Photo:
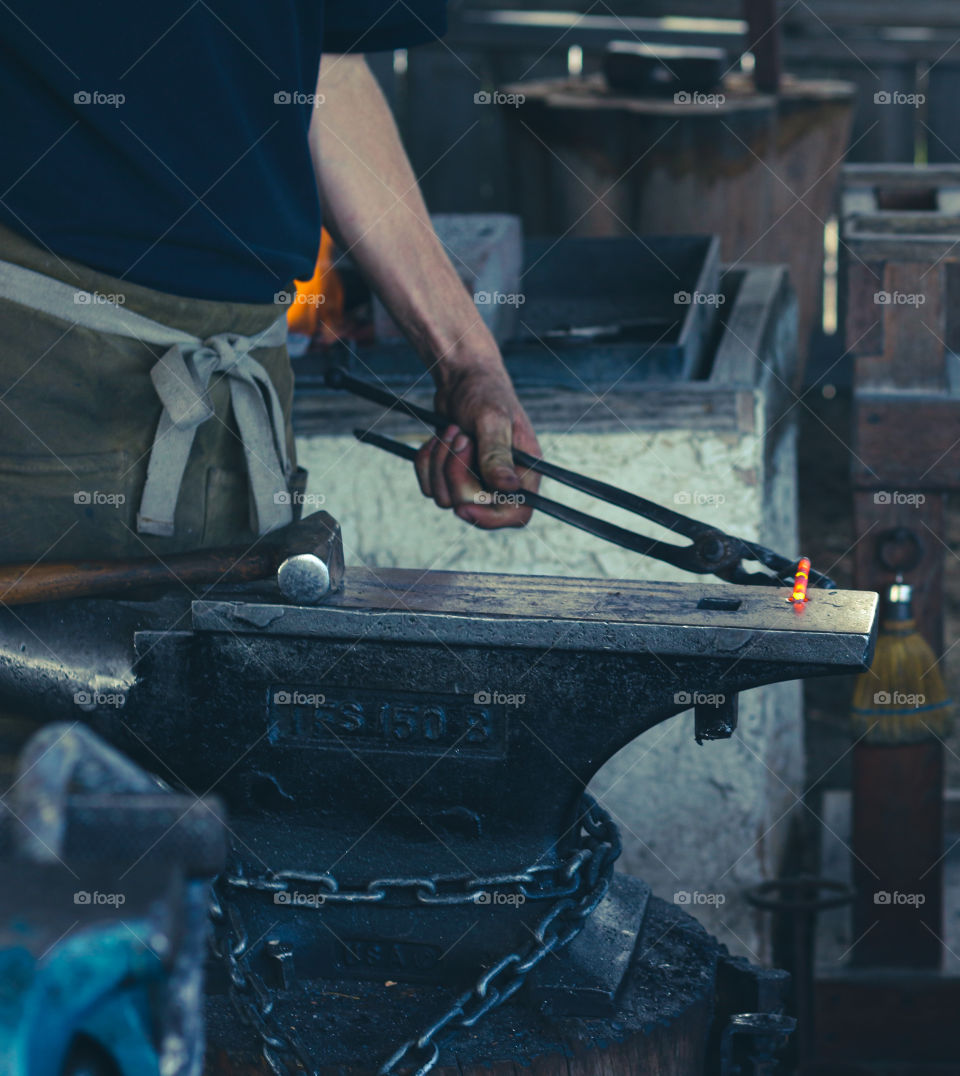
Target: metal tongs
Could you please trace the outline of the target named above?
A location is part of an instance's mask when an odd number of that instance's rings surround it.
[[[680,546],[647,537],[603,520],[528,490],[522,490],[524,504],[619,546],[696,574],[712,574],[729,583],[792,587],[798,562],[751,541],[731,536],[720,530],[605,482],[585,476],[514,448],[513,459],[519,465],[619,508],[636,514],[691,540],[690,545]],[[382,405],[388,409],[402,411],[439,430],[451,423],[443,415],[412,403],[385,389],[350,375],[339,366],[327,372],[327,384]],[[415,459],[417,448],[370,430],[355,429],[354,434],[360,441],[376,446],[407,460]],[[835,590],[837,584],[826,575],[810,568],[809,586]],[[769,573],[746,571],[741,563],[752,559],[769,569]]]

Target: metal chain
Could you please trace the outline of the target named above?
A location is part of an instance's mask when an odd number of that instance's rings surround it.
[[[487,1013],[505,1002],[522,987],[529,973],[548,955],[571,943],[605,894],[621,847],[618,830],[610,815],[585,793],[580,823],[584,833],[580,846],[560,867],[532,867],[523,871],[465,881],[434,878],[396,878],[375,880],[362,888],[342,889],[331,875],[296,871],[272,872],[269,876],[254,878],[232,873],[214,887],[211,915],[214,924],[213,953],[224,965],[229,978],[228,993],[239,1018],[259,1036],[263,1056],[276,1076],[317,1075],[318,1071],[297,1034],[280,1030],[274,1011],[275,994],[247,963],[249,941],[237,907],[221,895],[223,887],[289,893],[293,884],[320,885],[324,902],[415,903],[428,905],[474,903],[482,890],[512,886],[526,898],[552,900],[552,904],[533,930],[531,940],[483,972],[473,987],[459,995],[445,1011],[419,1034],[403,1043],[380,1067],[377,1076],[426,1076],[440,1058],[437,1038],[445,1029],[471,1028]]]
[[[474,987],[458,996],[447,1010],[417,1037],[408,1040],[378,1069],[378,1076],[425,1076],[435,1065],[440,1054],[436,1037],[446,1028],[470,1028],[487,1013],[505,1002],[522,987],[528,974],[549,954],[568,945],[579,932],[606,892],[615,862],[621,851],[619,834],[613,820],[592,798],[585,796],[582,823],[586,836],[576,868],[581,880],[582,895],[561,897],[542,918],[534,930],[532,939],[519,950],[508,954],[481,975]]]
[[[262,1055],[275,1076],[294,1076],[305,1072],[312,1076],[319,1076],[305,1047],[294,1031],[281,1031],[273,1012],[275,995],[259,974],[247,965],[249,939],[236,905],[222,898],[216,882],[212,888],[210,916],[213,923],[211,947],[214,957],[222,963],[228,976],[228,996],[240,1020],[254,1031],[260,1043]]]
[[[345,903],[380,903],[391,906],[415,903],[429,906],[480,903],[483,892],[496,889],[499,893],[509,890],[530,900],[557,900],[575,893],[579,885],[577,875],[586,854],[582,848],[558,866],[534,866],[520,872],[464,878],[396,877],[376,879],[361,887],[344,887],[331,874],[292,870],[283,870],[250,877],[237,873],[226,875],[225,884],[234,889],[287,894],[291,900],[300,895],[297,886],[317,886],[321,892],[309,894],[311,900],[301,902],[306,906],[318,908],[326,904]]]

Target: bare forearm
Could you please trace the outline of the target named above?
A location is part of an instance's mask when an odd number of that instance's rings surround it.
[[[363,57],[327,55],[323,60],[317,91],[325,98],[315,111],[310,131],[310,143],[318,187],[329,229],[351,255],[439,382],[443,382],[445,369],[463,362],[501,364],[497,347],[434,232],[415,177],[400,140],[390,110]]]
[[[505,506],[475,502],[481,478],[489,489],[537,489],[538,477],[533,471],[518,475],[513,464],[513,445],[538,456],[541,452],[530,422],[519,403],[497,347],[436,236],[386,102],[362,57],[327,55],[323,59],[317,88],[324,101],[316,108],[310,130],[310,142],[318,188],[328,224],[341,247],[347,249],[427,365],[436,383],[435,408],[450,419],[450,426],[420,447],[415,466],[423,493],[475,525],[488,528],[524,525],[531,512],[521,498]]]

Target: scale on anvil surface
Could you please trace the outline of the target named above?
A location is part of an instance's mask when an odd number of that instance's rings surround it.
[[[170,593],[151,601],[84,600],[0,610],[0,697],[49,719],[76,716],[78,692],[87,722],[116,747],[169,781],[203,794],[214,787],[229,808],[235,856],[219,886],[229,949],[243,960],[243,982],[255,978],[279,1012],[288,991],[323,992],[324,981],[393,982],[463,989],[522,960],[549,910],[584,885],[600,903],[563,955],[532,968],[522,997],[557,1017],[615,1015],[652,902],[644,883],[618,875],[582,880],[581,871],[610,869],[616,835],[582,806],[584,789],[601,764],[631,739],[694,703],[697,739],[731,735],[739,690],[784,680],[859,671],[870,659],[875,631],[876,595],[818,589],[799,613],[782,587],[681,584],[350,568],[340,589],[315,606],[293,605],[270,582],[211,588],[201,600]],[[308,1022],[297,1029],[308,1054],[330,1062],[357,1061],[356,1024],[339,1037]],[[218,1008],[210,1043],[227,1049],[243,1035]],[[400,1038],[440,1013],[412,1007]],[[378,1038],[372,1037],[367,1065],[384,1060]],[[436,1045],[431,1034],[421,1040],[421,1064]],[[219,1072],[249,1062],[221,1057]]]

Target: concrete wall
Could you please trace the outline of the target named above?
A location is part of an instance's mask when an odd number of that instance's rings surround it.
[[[621,868],[645,878],[662,897],[689,895],[688,909],[735,951],[759,960],[770,957],[764,924],[742,901],[742,887],[775,876],[785,833],[784,819],[800,794],[803,764],[800,685],[787,683],[755,690],[740,698],[740,728],[732,740],[695,745],[692,711],[674,718],[627,746],[599,772],[591,789],[619,821],[625,842]],[[690,575],[607,544],[540,514],[524,530],[489,533],[474,530],[422,498],[411,466],[343,435],[298,437],[299,462],[310,470],[308,493],[325,497],[324,506],[341,521],[348,564],[597,577],[690,581]],[[759,540],[787,553],[796,552],[795,437],[789,420],[779,420],[768,434],[677,429],[629,431],[612,416],[607,431],[585,433],[544,430],[532,416],[546,459],[616,484],[749,539]],[[644,522],[544,480],[542,492],[635,530]],[[770,424],[758,393],[752,429],[764,432]],[[650,535],[670,537],[650,525]]]

